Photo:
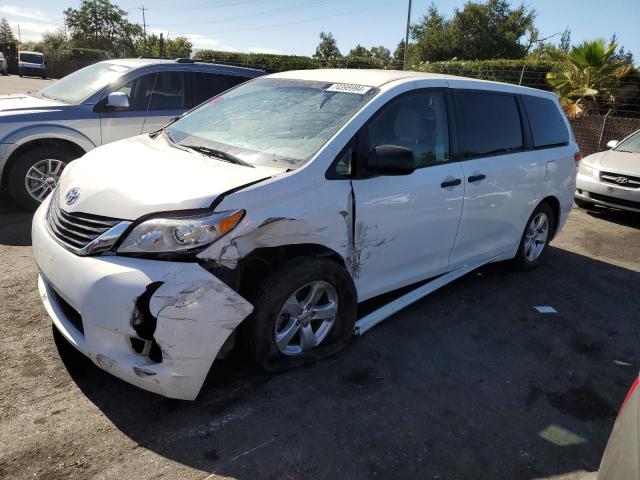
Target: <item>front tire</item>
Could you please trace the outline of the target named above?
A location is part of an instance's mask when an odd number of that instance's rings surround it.
[[[531,270],[537,267],[541,261],[547,249],[556,225],[556,220],[552,209],[546,202],[542,202],[534,211],[527,222],[517,253],[512,261],[512,265],[518,270],[525,271]]]
[[[302,257],[291,260],[281,265],[263,282],[254,298],[254,312],[247,320],[243,330],[245,347],[258,367],[265,372],[280,371],[311,363],[319,359],[336,353],[347,345],[352,335],[356,318],[357,294],[351,277],[342,265],[330,259]]]
[[[30,149],[23,153],[11,163],[7,179],[7,185],[10,196],[23,210],[34,211],[40,204],[56,187],[61,173],[68,163],[77,158],[75,154],[68,150],[42,146]]]

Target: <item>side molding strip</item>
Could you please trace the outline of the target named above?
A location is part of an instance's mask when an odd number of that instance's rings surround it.
[[[492,261],[473,264],[468,266],[464,266],[456,270],[446,273],[387,304],[364,316],[355,323],[354,334],[361,335],[394,314],[419,300],[443,286],[444,286],[481,266]]]

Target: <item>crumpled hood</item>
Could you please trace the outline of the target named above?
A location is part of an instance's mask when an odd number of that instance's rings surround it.
[[[167,211],[208,208],[217,196],[227,191],[280,173],[285,170],[262,167],[249,167],[233,164],[192,151],[187,151],[171,146],[163,135],[153,140],[147,134],[115,142],[95,149],[73,162],[64,170],[59,183],[60,207],[69,212],[80,212],[128,220],[134,220],[145,214]],[[69,206],[65,201],[66,193],[75,188],[79,191],[78,199]]]
[[[584,162],[589,165],[592,165],[598,169],[615,173],[626,173],[633,175],[640,176],[640,154],[613,150],[607,150],[590,155],[584,158]]]
[[[69,107],[65,103],[49,99],[36,97],[26,94],[12,94],[10,95],[0,95],[0,117],[11,115],[29,114],[45,112],[59,111],[61,107]]]

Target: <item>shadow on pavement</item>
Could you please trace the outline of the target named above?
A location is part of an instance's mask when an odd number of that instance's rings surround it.
[[[0,193],[0,213],[2,221],[0,223],[0,245],[19,246],[27,246],[31,245],[31,220],[33,216],[33,212],[26,212],[22,210],[4,193]]]
[[[235,478],[402,478],[455,478],[528,479],[583,470],[596,471],[618,407],[640,366],[638,309],[635,303],[639,273],[552,247],[541,268],[529,273],[514,273],[503,265],[492,265],[470,274],[404,310],[352,343],[342,354],[314,365],[273,376],[259,375],[239,357],[217,362],[196,402],[175,401],[147,393],[107,375],[59,340],[60,352],[71,376],[84,393],[121,431],[142,446],[181,464]],[[558,314],[539,314],[533,306],[552,305]]]
[[[607,209],[598,209],[594,208],[594,209],[587,210],[587,214],[593,217],[620,225],[633,228],[640,229],[640,213],[637,213],[622,211]]]

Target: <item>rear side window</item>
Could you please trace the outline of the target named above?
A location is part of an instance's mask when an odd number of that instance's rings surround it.
[[[466,158],[519,151],[523,149],[523,138],[519,111],[516,96],[495,93],[481,92],[457,92],[456,97],[459,137],[459,149],[465,159]]]
[[[555,103],[549,99],[539,97],[524,95],[522,98],[531,127],[534,147],[538,148],[568,144],[569,136],[566,126],[561,113]]]
[[[248,78],[235,76],[212,73],[190,73],[192,94],[192,106],[196,106],[217,95],[235,86],[248,80]]]

